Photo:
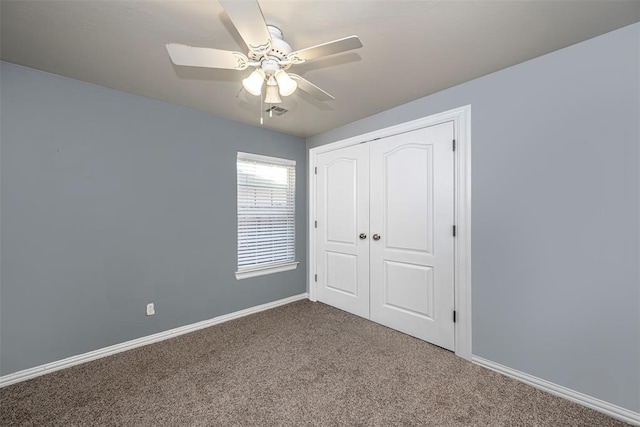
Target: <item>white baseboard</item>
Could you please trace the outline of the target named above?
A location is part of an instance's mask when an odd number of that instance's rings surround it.
[[[73,366],[143,346],[161,341],[198,330],[249,315],[308,298],[308,293],[301,294],[242,310],[166,331],[143,337],[89,352],[13,373],[0,377],[0,388],[6,386]]]
[[[559,385],[522,372],[499,364],[477,356],[472,356],[472,361],[477,364],[515,379],[554,395],[558,396],[579,404],[603,413],[609,416],[634,425],[640,426],[640,413],[634,412],[604,401]]]

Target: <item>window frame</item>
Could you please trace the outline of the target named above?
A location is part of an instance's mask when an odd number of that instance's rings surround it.
[[[295,188],[297,179],[296,161],[288,159],[274,157],[237,151],[236,160],[236,257],[236,269],[235,276],[237,280],[271,274],[296,269],[299,263],[295,261],[296,253],[295,233],[296,231],[296,222],[295,218],[296,214]],[[294,229],[293,246],[293,260],[276,263],[271,263],[263,265],[258,264],[254,266],[245,267],[243,268],[239,267],[239,223],[240,213],[238,207],[239,184],[238,179],[238,163],[243,160],[259,162],[269,164],[284,166],[288,167],[293,166],[293,174],[294,184],[293,193],[294,197],[293,206]]]

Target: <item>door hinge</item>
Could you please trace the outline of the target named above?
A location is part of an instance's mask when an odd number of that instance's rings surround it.
[[[318,275],[316,273],[314,276],[314,280],[316,283],[318,279]]]
[[[453,151],[456,151],[456,141],[454,138],[452,142],[452,147]]]
[[[454,238],[455,236],[456,238],[456,231],[457,233],[456,226],[457,225],[453,225],[452,230]]]
[[[317,174],[317,167],[315,167],[314,170],[314,174],[318,175]]]
[[[457,318],[456,314],[457,314],[455,310],[453,312],[453,322],[456,323]]]
[[[314,225],[316,229],[318,226],[318,221],[316,221],[318,220],[314,221]]]

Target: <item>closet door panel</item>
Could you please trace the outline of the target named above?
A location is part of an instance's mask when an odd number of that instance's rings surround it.
[[[318,277],[317,282],[318,300],[365,318],[369,318],[369,238],[368,234],[369,222],[369,158],[368,147],[365,143],[318,155],[317,160],[318,173],[316,179],[317,196],[316,205],[317,235],[317,265]]]
[[[452,148],[453,124],[450,122],[374,141],[370,148],[370,215],[372,240],[370,255],[371,277],[370,290],[371,294],[370,319],[377,322],[449,349],[453,349],[454,341],[453,307],[454,271],[454,239],[452,233],[454,209],[454,160]]]

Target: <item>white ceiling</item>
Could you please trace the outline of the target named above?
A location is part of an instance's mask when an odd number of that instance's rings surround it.
[[[294,50],[355,34],[361,38],[363,48],[295,66],[292,70],[337,97],[334,101],[320,102],[298,90],[281,105],[290,110],[283,116],[265,120],[265,127],[304,137],[319,133],[495,71],[622,27],[640,20],[640,1],[340,1],[282,1],[260,0],[267,23],[278,26]],[[164,43],[171,42],[247,52],[245,46],[217,0],[201,1],[182,0],[122,1],[60,0],[0,1],[0,58],[5,61],[181,105],[252,124],[259,124],[260,99],[242,92],[237,98],[241,80],[251,71],[215,70],[179,67],[171,64]]]

